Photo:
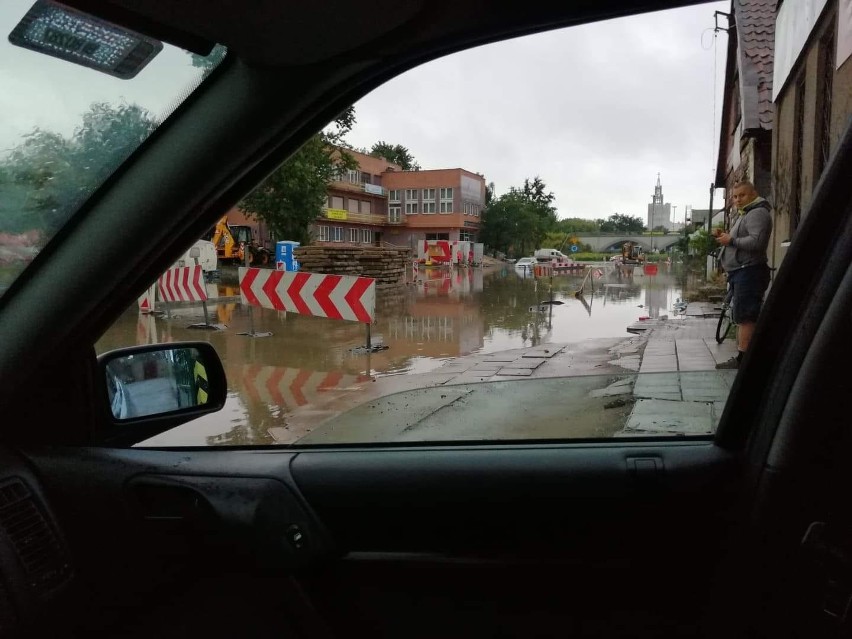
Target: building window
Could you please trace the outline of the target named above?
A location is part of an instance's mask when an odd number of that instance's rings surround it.
[[[322,225],[318,227],[318,241],[328,242],[330,239],[330,227]]]
[[[371,212],[371,202],[369,201],[360,201],[360,211],[361,213],[370,214]]]
[[[344,242],[344,227],[332,227],[332,240],[335,242]]]
[[[433,241],[438,240],[444,240],[449,241],[449,233],[426,233],[424,239]]]
[[[356,170],[347,170],[346,181],[355,184],[360,184],[361,180],[360,179],[360,171]]]
[[[819,79],[820,84],[818,98],[819,102],[817,106],[820,128],[817,133],[818,148],[815,157],[816,164],[815,171],[815,181],[819,178],[828,162],[831,152],[832,91],[833,93],[834,65],[836,55],[835,48],[835,24],[832,20],[820,44]]]
[[[806,75],[802,73],[796,82],[794,100],[794,131],[793,156],[793,167],[790,203],[790,238],[794,234],[801,220],[803,197],[802,179],[803,169],[802,146],[805,121],[804,114],[804,104],[806,85]]]
[[[369,229],[361,229],[360,235],[361,237],[361,242],[365,244],[372,244],[373,240],[373,231]]]
[[[341,196],[329,196],[328,201],[328,207],[335,209],[344,209],[344,198]]]
[[[371,174],[364,172],[362,172],[360,176],[360,182],[363,184],[372,184],[372,178]]]
[[[427,188],[422,190],[422,197],[423,201],[422,212],[425,214],[433,214],[437,212],[436,201],[436,189],[432,188]]]
[[[353,198],[347,198],[347,208],[349,212],[354,213],[359,213],[359,201]]]
[[[388,223],[399,223],[401,220],[401,207],[397,206],[390,206],[388,210]]]
[[[460,233],[460,241],[465,241],[474,242],[476,241],[474,233],[469,231],[461,230]]]
[[[419,200],[419,189],[406,189],[405,196],[406,202],[415,201],[415,202]]]
[[[349,231],[349,242],[352,243],[357,243],[358,241],[358,229],[354,228],[350,228]]]
[[[394,203],[399,203],[401,200],[401,190],[399,189],[389,190],[389,202]]]
[[[440,188],[440,213],[451,213],[453,210],[453,188]]]
[[[406,209],[406,215],[418,214],[418,202],[416,201],[410,202],[412,201],[407,201],[405,205]]]

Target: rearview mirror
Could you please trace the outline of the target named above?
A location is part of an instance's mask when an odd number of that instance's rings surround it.
[[[192,417],[218,410],[225,404],[226,382],[220,359],[213,348],[207,343],[188,342],[184,343],[160,344],[123,349],[104,354],[99,359],[105,385],[109,412],[114,420],[120,422],[163,416]]]

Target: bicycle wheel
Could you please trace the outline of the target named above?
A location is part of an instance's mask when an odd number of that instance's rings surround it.
[[[720,344],[724,341],[728,334],[733,323],[729,308],[723,305],[716,330],[716,341]]]

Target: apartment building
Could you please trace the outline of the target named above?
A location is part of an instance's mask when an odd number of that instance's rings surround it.
[[[394,172],[384,173],[383,184],[388,190],[388,224],[384,239],[391,244],[411,246],[418,241],[426,240],[477,241],[485,202],[485,180],[483,176],[460,168],[448,169]]]
[[[351,150],[346,151],[357,160],[358,168],[347,171],[329,185],[327,201],[320,217],[312,228],[312,236],[317,243],[334,243],[350,245],[380,245],[384,241],[388,222],[388,190],[385,184],[385,176],[392,172],[401,171],[401,167],[386,160]]]
[[[358,167],[345,172],[329,185],[326,203],[310,231],[314,243],[356,246],[391,244],[397,246],[414,246],[416,242],[424,240],[477,241],[485,202],[485,180],[483,176],[460,168],[412,171],[404,171],[397,164],[359,152],[347,150],[356,160]],[[276,239],[263,221],[247,217],[235,207],[228,214],[230,224],[249,224],[254,230],[258,241],[272,250]]]

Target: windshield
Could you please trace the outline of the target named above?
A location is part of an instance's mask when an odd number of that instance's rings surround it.
[[[0,125],[0,296],[105,179],[153,132],[223,58],[225,50],[218,48],[205,59],[165,43],[159,53],[152,51],[153,59],[131,79],[122,79],[100,69],[90,68],[15,44],[4,38],[0,48],[0,79],[5,86],[0,98],[4,117]],[[9,36],[33,6],[33,0],[10,0],[0,5],[0,23]],[[80,28],[69,19],[62,26],[66,31]],[[44,32],[50,37],[50,26]]]

